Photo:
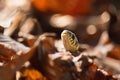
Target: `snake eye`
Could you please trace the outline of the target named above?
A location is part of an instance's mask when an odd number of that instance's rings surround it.
[[[74,41],[75,37],[74,34],[73,36],[72,34],[71,37]]]

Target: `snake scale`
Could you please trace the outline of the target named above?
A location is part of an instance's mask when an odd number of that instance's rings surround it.
[[[63,42],[64,48],[65,46],[66,51],[75,52],[77,52],[79,49],[79,45],[78,40],[75,34],[72,32],[68,30],[64,30],[61,34],[61,38]]]

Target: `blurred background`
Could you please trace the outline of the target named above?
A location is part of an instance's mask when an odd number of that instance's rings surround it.
[[[0,36],[1,43],[10,44],[7,48],[3,46],[5,44],[1,44],[3,47],[0,49],[4,51],[2,52],[4,53],[0,53],[0,66],[2,66],[0,70],[6,71],[11,70],[12,73],[11,63],[9,64],[8,65],[8,70],[6,69],[4,70],[2,69],[5,63],[10,62],[14,63],[12,61],[13,55],[17,55],[20,59],[17,61],[22,62],[18,67],[24,66],[23,65],[25,61],[22,61],[21,57],[19,57],[21,55],[19,51],[15,48],[15,54],[8,52],[3,52],[8,50],[11,45],[13,49],[10,49],[11,52],[14,49],[14,43],[13,46],[10,42],[14,40],[19,43],[24,45],[31,50],[39,37],[39,36],[43,38],[40,43],[35,50],[34,55],[32,53],[32,58],[28,58],[28,63],[19,71],[17,67],[16,69],[16,63],[14,67],[15,71],[13,71],[19,78],[22,73],[23,70],[23,73],[26,67],[27,69],[31,67],[39,71],[37,72],[33,70],[29,72],[30,71],[29,70],[22,74],[29,75],[26,76],[30,77],[33,76],[28,74],[30,73],[36,73],[35,77],[40,72],[39,76],[45,75],[48,80],[50,77],[50,80],[55,80],[50,76],[55,76],[57,80],[61,80],[61,76],[58,75],[57,69],[60,69],[60,74],[65,77],[66,75],[62,75],[63,72],[61,72],[61,66],[57,65],[57,68],[56,67],[53,63],[57,63],[57,62],[48,55],[52,53],[56,58],[56,52],[60,53],[58,49],[58,52],[56,48],[61,48],[61,43],[57,40],[61,39],[61,32],[66,29],[71,31],[75,33],[77,37],[80,44],[88,44],[86,45],[90,47],[87,47],[85,53],[89,53],[86,57],[85,55],[85,60],[89,58],[88,56],[90,54],[95,53],[95,57],[96,55],[98,59],[96,62],[98,66],[102,66],[108,70],[111,70],[116,73],[120,73],[120,67],[119,69],[120,63],[119,64],[120,56],[120,0],[18,0],[0,0],[0,32],[2,36],[1,38]],[[63,69],[62,69],[64,72],[64,69],[68,68],[68,72],[67,69],[65,74],[71,73],[68,67],[70,67],[69,66],[73,68],[73,63],[77,64],[71,60],[71,63],[67,62],[67,58],[65,63],[68,63],[68,65],[62,65]],[[96,73],[95,70],[97,71],[98,67],[93,65],[94,68],[92,68],[93,72],[91,71],[92,73]],[[64,57],[64,56],[68,58],[71,55],[62,55],[59,57]],[[65,60],[58,59],[58,65],[61,62]],[[4,36],[7,36],[11,38],[10,41]],[[0,72],[3,76],[3,78],[6,78],[6,75],[2,74],[2,72]],[[50,32],[54,34],[52,34],[48,33],[44,35],[40,35],[45,33]],[[71,78],[67,80],[78,80],[74,79]],[[73,69],[73,73],[76,75],[76,71],[75,73]],[[70,78],[71,75],[68,75],[67,77]],[[85,65],[89,66],[86,62]],[[72,73],[72,77],[76,77],[73,75]],[[58,47],[55,46],[56,43]],[[76,65],[74,67],[76,70]],[[0,75],[0,80],[2,76]],[[106,76],[107,75],[103,75],[103,77]],[[20,80],[25,80],[24,78]],[[87,69],[89,68],[91,70],[90,66]],[[78,75],[77,75],[78,78],[80,76]],[[83,57],[83,61],[84,63],[84,59]],[[19,72],[17,75],[17,71]],[[51,72],[55,72],[54,74]],[[26,57],[21,56],[24,58]],[[51,62],[49,60],[50,58]],[[84,77],[83,80],[85,80]],[[5,80],[7,79],[2,79]],[[20,79],[15,79],[18,80]],[[25,79],[28,80],[30,79]],[[47,79],[42,79],[45,80]]]
[[[94,46],[98,43],[101,33],[104,31],[110,32],[110,40],[116,43],[120,43],[120,37],[119,39],[120,31],[120,27],[116,26],[117,23],[119,26],[119,13],[120,5],[119,7],[120,1],[118,0],[83,0],[85,1],[79,0],[42,0],[34,0],[32,3],[33,8],[33,12],[35,16],[39,21],[42,27],[43,31],[48,32],[54,32],[58,34],[59,36],[57,37],[60,37],[60,34],[62,30],[67,29],[72,31],[75,33],[76,33],[80,43],[85,43]],[[116,29],[117,27],[117,31],[115,31]],[[116,21],[115,19],[116,17]]]
[[[17,0],[0,0],[0,7],[1,15],[0,13],[1,19],[1,20],[0,24],[5,27],[7,26],[8,28],[11,23],[13,16],[15,13],[21,11],[19,10],[26,12],[25,14],[31,15],[37,19],[39,24],[41,25],[40,28],[41,28],[43,32],[55,32],[58,36],[59,39],[60,37],[60,35],[63,30],[66,29],[73,31],[77,36],[79,40],[80,43],[85,43],[94,46],[98,43],[101,33],[104,31],[110,32],[109,36],[111,41],[115,42],[116,43],[120,43],[119,32],[120,32],[119,23],[119,13],[120,5],[119,7],[120,1],[118,0],[83,0],[85,1],[79,0],[22,0],[18,2]],[[6,30],[5,34],[8,34]],[[6,25],[6,21],[8,21],[7,23]],[[115,26],[117,27],[112,27]],[[10,17],[11,15],[12,17]],[[117,28],[117,32],[116,30]]]

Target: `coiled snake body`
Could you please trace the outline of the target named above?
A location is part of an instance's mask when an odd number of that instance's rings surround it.
[[[79,45],[78,40],[74,33],[68,30],[64,30],[61,34],[61,38],[63,42],[64,48],[65,46],[66,51],[75,52],[77,52],[79,48]]]

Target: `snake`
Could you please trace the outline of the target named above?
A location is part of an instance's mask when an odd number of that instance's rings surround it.
[[[63,30],[61,34],[61,38],[64,46],[66,50],[67,51],[74,52],[74,53],[78,51],[79,49],[79,43],[77,38],[75,34],[72,32],[68,30]]]

